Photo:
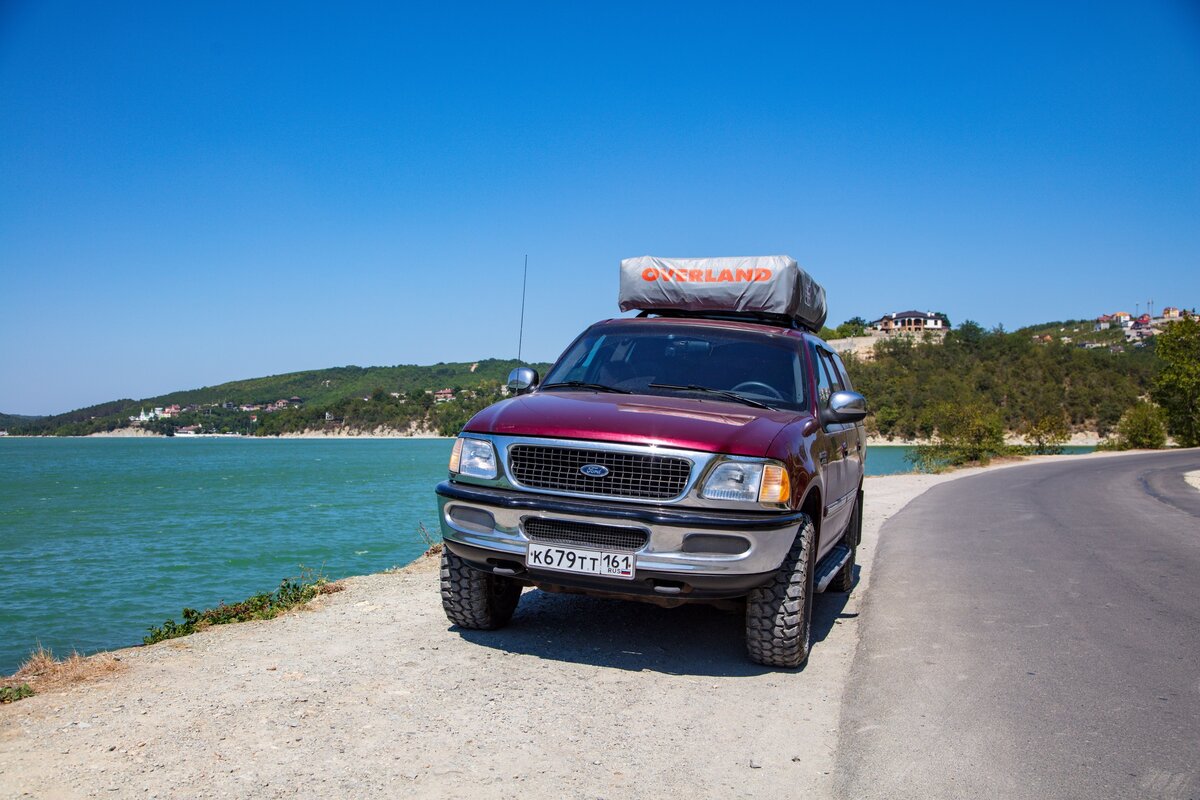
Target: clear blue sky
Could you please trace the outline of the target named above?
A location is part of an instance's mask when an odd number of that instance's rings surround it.
[[[550,361],[586,323],[616,314],[617,263],[622,256],[791,254],[828,288],[831,322],[917,307],[1006,327],[1129,309],[1153,297],[1157,305],[1200,306],[1200,12],[1194,2],[937,4],[541,4],[69,3],[4,0],[0,4],[0,412],[51,413],[119,397],[139,397],[246,377],[346,364],[384,365],[516,356],[522,257],[530,257],[525,356]]]

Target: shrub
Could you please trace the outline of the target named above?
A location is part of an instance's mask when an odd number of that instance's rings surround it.
[[[1003,421],[996,411],[979,402],[962,405],[947,403],[940,404],[925,414],[925,422],[936,431],[931,444],[918,446],[906,458],[922,471],[940,471],[949,467],[975,463],[987,465],[993,457],[1005,454]]]
[[[1162,409],[1148,402],[1139,402],[1122,416],[1117,428],[1117,439],[1112,449],[1124,450],[1129,449],[1162,449],[1166,444],[1166,414]]]
[[[236,604],[228,605],[222,602],[217,607],[200,611],[188,608],[182,610],[182,624],[169,619],[161,626],[151,627],[142,642],[147,645],[187,635],[214,625],[235,623],[244,621],[270,619],[294,607],[305,604],[322,592],[328,581],[323,576],[313,577],[311,570],[303,570],[300,578],[285,578],[275,592],[258,594]]]
[[[34,695],[33,689],[26,683],[13,686],[0,686],[0,704],[5,704],[14,702]]]
[[[1030,452],[1036,455],[1052,455],[1061,454],[1066,443],[1070,437],[1069,423],[1065,415],[1061,413],[1044,415],[1034,422],[1025,426],[1024,437]]]

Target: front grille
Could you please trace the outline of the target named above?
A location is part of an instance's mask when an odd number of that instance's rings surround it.
[[[509,466],[514,480],[527,487],[596,495],[657,500],[667,500],[678,496],[685,490],[692,464],[685,458],[599,450],[535,445],[514,445],[509,448]],[[579,469],[586,465],[600,465],[609,472],[601,477],[585,475]]]
[[[533,542],[585,547],[609,550],[634,552],[645,546],[648,540],[648,532],[641,530],[569,521],[539,518],[525,519],[523,526],[526,534]]]

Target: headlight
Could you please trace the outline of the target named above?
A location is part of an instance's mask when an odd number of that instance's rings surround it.
[[[491,479],[497,477],[497,468],[495,451],[491,443],[485,440],[469,438],[457,438],[451,454],[449,465],[450,472],[478,478]]]
[[[700,495],[705,499],[770,503],[786,503],[790,498],[790,481],[783,465],[731,461],[720,464],[710,475]]]

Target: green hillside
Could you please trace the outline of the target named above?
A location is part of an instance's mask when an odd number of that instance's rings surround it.
[[[172,419],[147,423],[146,428],[167,434],[184,425],[201,425],[204,430],[268,435],[328,425],[371,428],[381,425],[404,428],[411,424],[446,429],[466,421],[466,412],[483,400],[494,401],[510,370],[522,364],[515,360],[487,359],[478,362],[440,363],[431,366],[401,365],[385,367],[346,366],[248,379],[135,400],[121,399],[48,417],[5,417],[7,429],[13,435],[82,435],[124,427],[140,410],[174,405],[200,407]],[[235,407],[243,405],[261,405],[295,397],[302,401],[299,407],[271,413],[242,412]],[[454,401],[435,405],[429,392],[445,388],[474,393],[476,397],[462,396]],[[534,364],[543,374],[549,364]],[[326,420],[327,411],[334,420]]]
[[[873,412],[867,426],[882,435],[915,438],[929,437],[945,418],[964,408],[980,408],[998,416],[1005,429],[1019,433],[1040,422],[1065,424],[1069,430],[1095,430],[1104,435],[1114,427],[1124,412],[1149,392],[1157,365],[1152,339],[1145,346],[1114,353],[1107,348],[1084,350],[1074,338],[1084,326],[1090,333],[1091,323],[1051,323],[1010,333],[999,330],[987,331],[969,321],[947,334],[943,342],[917,342],[902,338],[879,342],[872,361],[848,360],[847,367],[856,388],[867,396]],[[1050,342],[1035,341],[1033,336],[1053,333]]]
[[[250,403],[265,403],[298,396],[308,405],[326,405],[346,398],[366,396],[379,389],[389,392],[411,393],[445,388],[460,389],[473,389],[489,384],[499,385],[505,381],[510,371],[522,363],[515,360],[486,359],[478,362],[440,363],[431,366],[401,365],[386,367],[367,367],[349,366],[299,372],[231,382],[215,386],[176,392],[140,401],[157,406],[219,403],[230,402],[238,405]],[[533,366],[543,372],[548,365],[541,364]]]
[[[941,428],[946,416],[964,408],[983,409],[1011,432],[1022,432],[1036,425],[1104,433],[1112,429],[1125,411],[1148,394],[1159,365],[1152,338],[1141,347],[1084,349],[1084,343],[1106,344],[1121,331],[1096,332],[1089,321],[1051,322],[1014,331],[986,330],[969,321],[948,333],[943,342],[916,342],[904,338],[879,342],[872,361],[847,359],[853,382],[867,396],[872,412],[867,425],[881,435],[920,439]],[[503,381],[519,361],[487,359],[474,363],[441,363],[428,366],[340,367],[256,378],[136,400],[117,400],[55,416],[35,418],[4,417],[1,424],[14,434],[81,435],[124,427],[140,410],[177,405],[185,409],[179,416],[147,422],[145,428],[168,435],[183,426],[198,426],[201,431],[269,435],[324,429],[369,432],[380,428],[456,433],[472,414],[500,398]],[[299,397],[282,409],[254,408],[242,411],[239,406],[259,406]],[[451,388],[454,399],[435,403],[434,391]],[[543,374],[549,365],[537,364]]]
[[[0,413],[0,430],[4,430],[18,425],[22,425],[31,423],[42,418],[34,416],[7,414]]]

